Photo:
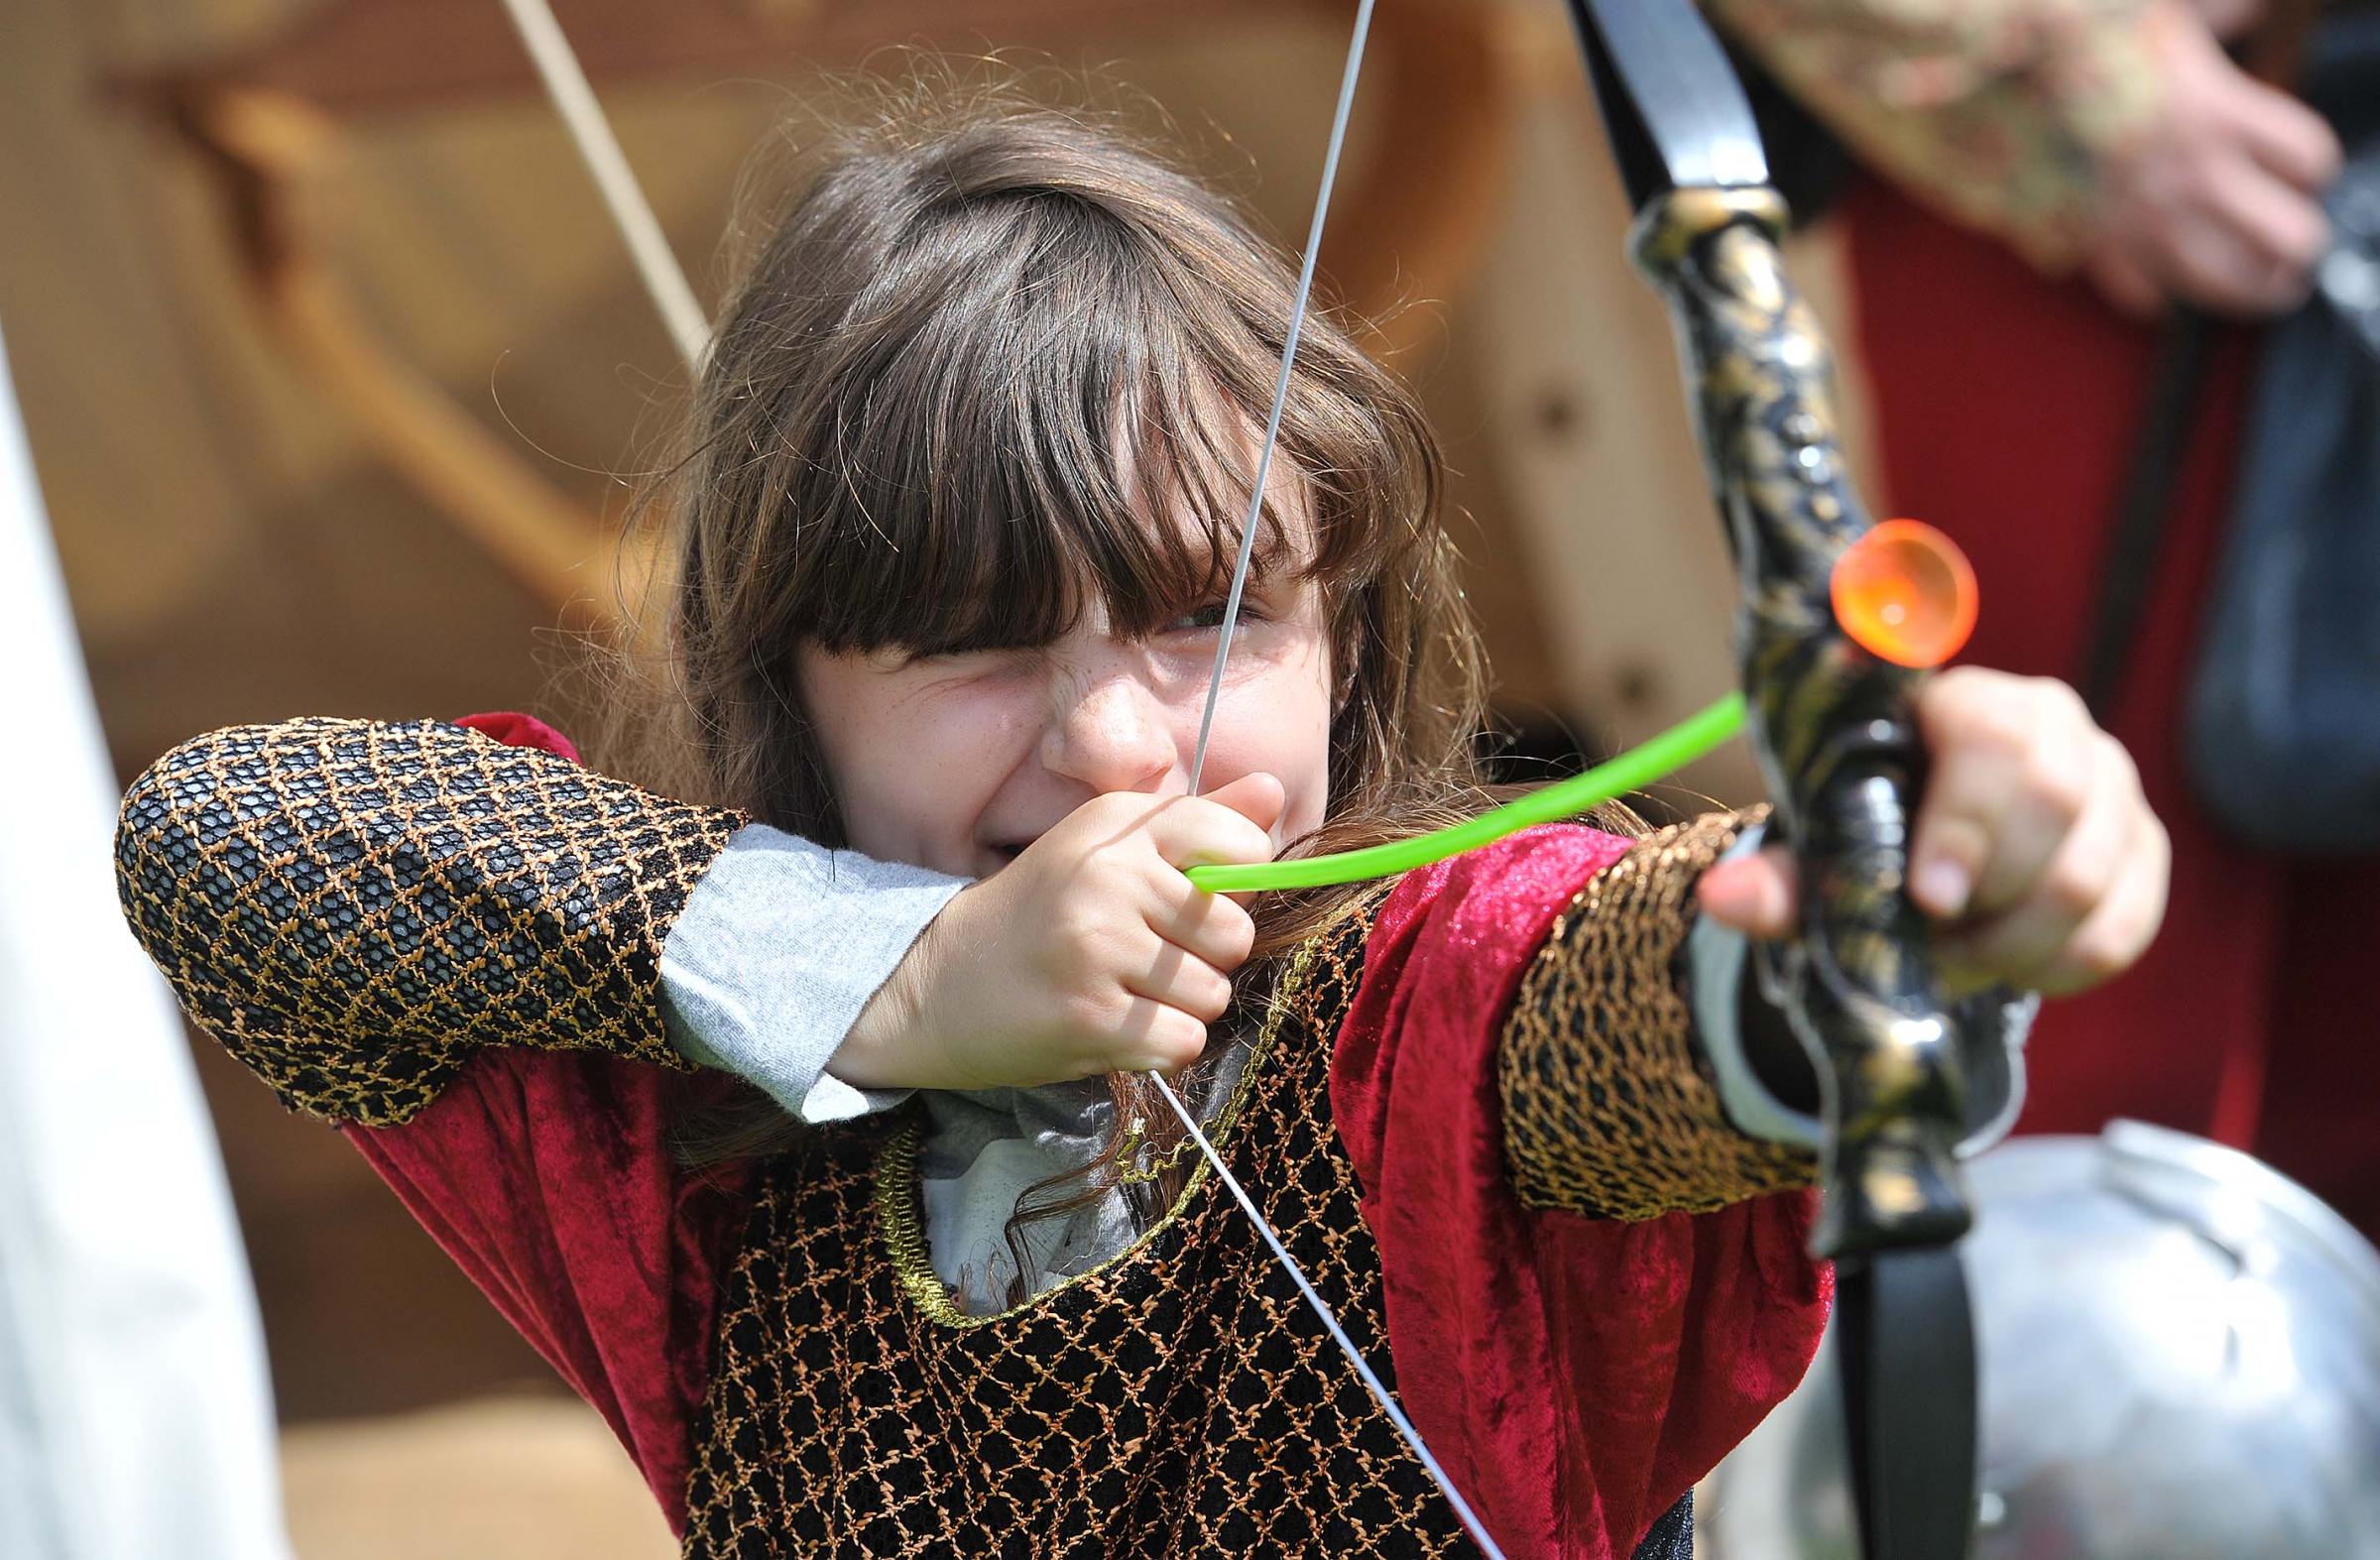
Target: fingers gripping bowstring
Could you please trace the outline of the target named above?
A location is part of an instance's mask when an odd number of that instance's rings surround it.
[[[649,292],[690,367],[698,371],[710,333],[693,296],[545,0],[504,0],[589,172],[593,176]],[[1263,508],[1263,501],[1310,296],[1320,244],[1360,71],[1375,0],[1360,0],[1343,74],[1272,400],[1256,464],[1190,774],[1189,793],[1197,794]],[[1150,1080],[1264,1243],[1487,1556],[1503,1560],[1499,1550],[1414,1427],[1170,1085],[1153,1071]]]

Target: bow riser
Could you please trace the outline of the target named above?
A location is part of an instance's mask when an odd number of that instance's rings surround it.
[[[1829,1258],[1946,1242],[1965,1230],[1969,1216],[1952,1149],[1965,1132],[1963,1053],[1928,961],[1929,930],[1906,894],[1912,815],[1924,768],[1912,703],[1925,673],[1885,662],[1853,643],[1835,621],[1831,584],[1836,562],[1870,527],[1836,437],[1831,355],[1813,313],[1786,277],[1778,244],[1787,213],[1772,189],[1696,187],[1657,195],[1639,214],[1631,245],[1639,268],[1668,300],[1679,332],[1701,443],[1742,582],[1736,630],[1753,739],[1785,837],[1801,862],[1804,938],[1764,956],[1764,973],[1820,1068],[1827,1120],[1826,1207],[1813,1246]]]

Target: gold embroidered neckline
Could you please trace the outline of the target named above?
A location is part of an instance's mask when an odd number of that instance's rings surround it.
[[[879,1152],[874,1179],[879,1221],[894,1272],[911,1301],[931,1320],[956,1330],[969,1330],[1038,1308],[1069,1288],[1107,1275],[1124,1264],[1144,1260],[1155,1240],[1184,1214],[1212,1177],[1212,1166],[1199,1154],[1181,1193],[1172,1206],[1122,1251],[1078,1274],[1069,1275],[1014,1306],[981,1316],[961,1309],[932,1267],[922,1209],[922,1190],[917,1162],[922,1139],[921,1122],[913,1111],[888,1138]],[[1256,1079],[1267,1065],[1288,1010],[1330,928],[1326,928],[1297,947],[1266,1008],[1264,1020],[1223,1109],[1207,1132],[1219,1150],[1232,1142]]]

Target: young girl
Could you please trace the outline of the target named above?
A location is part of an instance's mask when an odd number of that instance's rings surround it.
[[[1438,519],[1439,459],[1415,403],[1337,331],[1308,325],[1200,796],[1184,795],[1248,479],[1293,300],[1290,275],[1215,195],[1081,117],[985,106],[847,134],[775,223],[725,311],[672,487],[667,698],[642,715],[682,800],[595,774],[536,722],[297,722],[214,733],[160,759],[127,796],[118,851],[126,913],[190,1012],[295,1107],[337,1122],[442,1244],[624,1439],[691,1554],[1446,1554],[1469,1548],[1451,1508],[1137,1073],[1183,1072],[1209,1135],[1508,1554],[1685,1556],[1688,1487],[1800,1379],[1822,1322],[1827,1280],[1808,1257],[1807,1068],[1730,954],[1791,924],[1788,872],[1727,815],[1656,832],[1545,828],[1380,888],[1240,903],[1196,891],[1181,869],[1392,836],[1478,805],[1479,666]],[[1920,709],[1934,764],[1915,880],[1958,979],[2071,990],[2127,964],[2157,922],[2164,847],[2121,756],[2060,688],[1961,671],[1934,680]]]

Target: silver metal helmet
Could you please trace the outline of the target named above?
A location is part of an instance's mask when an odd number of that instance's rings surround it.
[[[2380,1555],[2380,1255],[2314,1195],[2251,1157],[2187,1135],[2120,1121],[2098,1138],[2015,1139],[1969,1164],[1978,1223],[1963,1249],[1973,1292],[1982,1421],[1976,1560],[2369,1560]],[[1697,1504],[1710,1560],[1848,1560],[1856,1554],[1837,1378],[1830,1344],[1802,1387],[1716,1471]]]

